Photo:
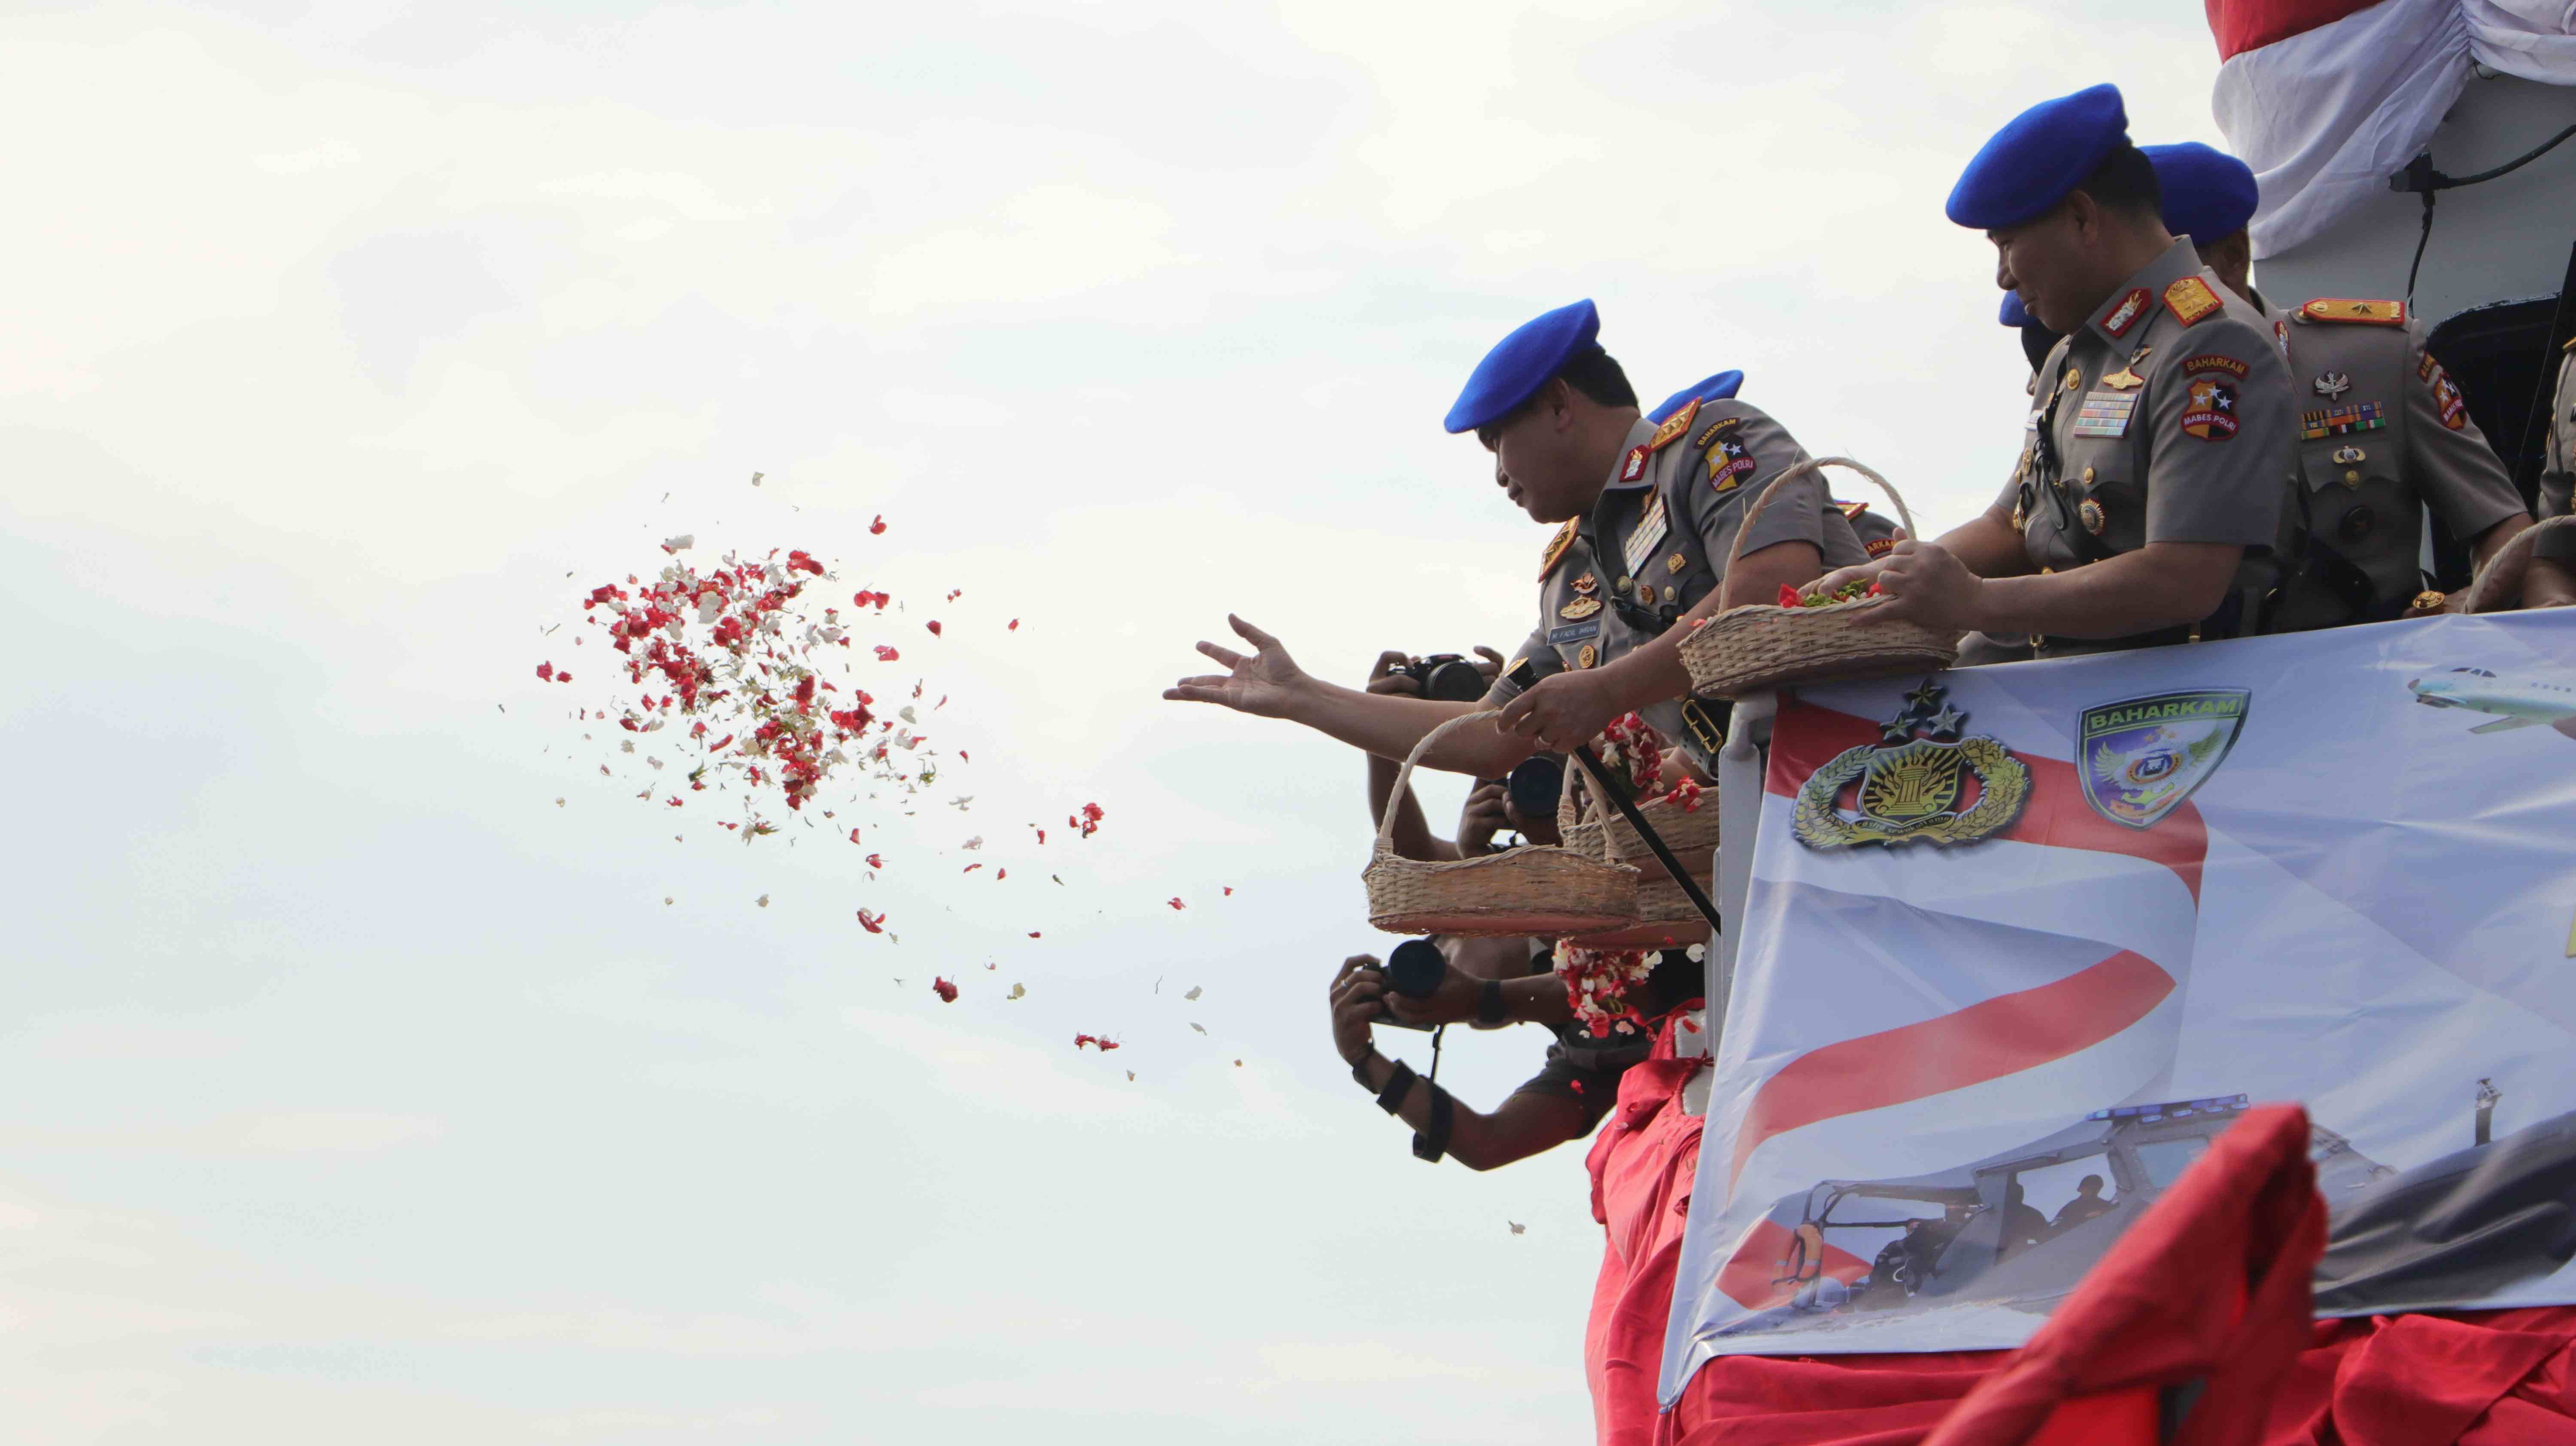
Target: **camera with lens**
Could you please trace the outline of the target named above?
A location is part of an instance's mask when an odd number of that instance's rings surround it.
[[[1412,938],[1395,945],[1378,971],[1389,993],[1417,1000],[1426,998],[1435,992],[1446,974],[1449,965],[1437,945],[1424,938]],[[1433,1025],[1410,1023],[1396,1018],[1389,1009],[1382,1007],[1372,1022],[1425,1031],[1433,1029]]]
[[[1542,753],[1531,756],[1513,768],[1505,781],[1511,808],[1524,818],[1544,820],[1555,816],[1565,777],[1565,760],[1562,755]]]
[[[1481,700],[1490,689],[1485,677],[1472,662],[1457,654],[1438,654],[1413,660],[1393,672],[1415,679],[1422,697],[1438,701],[1473,702]]]

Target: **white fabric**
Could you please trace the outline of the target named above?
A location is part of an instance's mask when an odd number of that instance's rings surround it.
[[[2288,250],[2317,235],[2387,188],[2387,178],[2420,152],[2466,85],[2472,62],[2539,83],[2576,86],[2576,6],[2556,0],[2385,0],[2339,20],[2232,57],[2223,64],[2213,94],[2213,114],[2232,151],[2256,171],[2262,198],[2250,228],[2257,258]]]
[[[1747,875],[1728,921],[1742,937],[1711,1078],[1698,1175],[1676,1276],[1660,1389],[1667,1406],[1714,1356],[1977,1349],[2020,1345],[2090,1259],[2043,1246],[1906,1309],[1844,1309],[1825,1299],[1768,1305],[1730,1295],[1723,1273],[1798,1227],[1825,1180],[1905,1180],[2003,1158],[2117,1105],[2232,1097],[2302,1101],[2369,1163],[2409,1171],[2465,1145],[2473,1085],[2485,1078],[2506,1092],[2513,1132],[2576,1115],[2576,979],[2566,880],[2576,876],[2576,609],[2399,623],[1950,672],[1939,677],[1969,736],[1993,738],[2032,768],[2034,790],[2018,833],[1952,846],[1812,848],[1795,839],[1793,802],[1732,756],[1723,783],[1755,827],[1729,812],[1726,858]],[[2136,755],[2129,740],[2083,730],[2106,706],[2244,689],[2244,731],[2204,764],[2185,803],[2141,831],[2092,820],[2100,790]],[[1813,774],[1821,712],[1871,729],[1904,710],[1914,679],[1804,688],[1772,738],[1784,789]],[[2088,1029],[2044,1041],[2009,1032],[1989,1005],[2042,988],[2057,1020],[2090,1019]],[[2576,1303],[2574,1264],[2514,1280],[2460,1306]],[[1827,1242],[1866,1264],[1885,1241],[1859,1223]],[[2090,970],[2116,950],[2135,955],[2115,976]],[[2174,981],[2159,998],[2137,959]]]

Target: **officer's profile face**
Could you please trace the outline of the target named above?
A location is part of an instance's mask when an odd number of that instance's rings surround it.
[[[1562,522],[1584,510],[1584,476],[1573,451],[1574,430],[1562,383],[1555,383],[1512,414],[1478,431],[1476,436],[1494,456],[1494,480],[1534,521],[1551,524]]]
[[[2088,321],[2095,300],[2086,279],[2090,273],[2072,208],[2062,204],[2031,223],[1987,232],[1998,253],[1997,282],[2001,288],[2018,292],[2027,311],[2050,330],[2061,334],[2073,331]]]

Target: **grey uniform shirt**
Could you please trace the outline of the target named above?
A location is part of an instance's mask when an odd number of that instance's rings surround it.
[[[1639,418],[1592,514],[1561,527],[1542,565],[1539,625],[1512,661],[1530,660],[1535,677],[1607,664],[1657,638],[1719,587],[1746,508],[1780,473],[1808,458],[1782,425],[1750,405],[1731,399],[1688,406],[1661,425]],[[1786,485],[1764,508],[1742,548],[1747,555],[1785,541],[1805,541],[1819,547],[1825,569],[1857,564],[1868,556],[1843,513],[1829,502],[1823,479],[1812,473]],[[1645,721],[1708,770],[1716,740],[1706,718],[1688,719],[1678,697],[1641,709]],[[1487,697],[1488,706],[1499,706],[1522,690],[1506,676]]]
[[[2421,334],[2398,302],[2319,298],[2286,313],[2268,312],[2285,349],[2299,412],[2299,483],[2291,520],[2302,537],[2270,631],[2294,631],[2397,617],[2423,587],[2420,566],[2423,508],[2428,507],[2464,542],[2524,510],[2505,468],[2473,421],[2455,380],[2425,351]]]
[[[2539,488],[2539,515],[2544,518],[2571,514],[2571,491],[2576,491],[2576,342],[2571,342],[2563,356],[2557,375],[2549,426],[2546,435],[2546,453]],[[2576,529],[2560,529],[2539,539],[2534,545],[2534,555],[2564,563],[2576,563]]]
[[[2248,303],[2224,289],[2184,238],[2116,289],[2085,325],[2061,340],[2037,374],[2022,455],[2002,494],[2035,572],[2061,572],[2165,541],[2280,549],[2297,425],[2286,368],[2270,323]],[[2178,641],[2187,630],[2170,629],[2120,639],[1973,638],[1963,663],[2092,653]]]

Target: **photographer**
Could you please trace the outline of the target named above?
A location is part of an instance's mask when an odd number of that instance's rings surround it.
[[[1617,1100],[1620,1075],[1651,1052],[1655,1027],[1670,1010],[1695,1004],[1703,970],[1680,950],[1666,951],[1643,987],[1644,1029],[1623,1026],[1601,1039],[1575,1024],[1565,984],[1550,971],[1503,979],[1478,979],[1445,964],[1435,974],[1400,944],[1386,965],[1368,954],[1347,958],[1333,979],[1329,995],[1334,1045],[1360,1085],[1376,1096],[1380,1107],[1414,1127],[1416,1157],[1435,1163],[1444,1152],[1474,1170],[1490,1170],[1589,1134]],[[1524,1021],[1546,1025],[1556,1032],[1543,1069],[1489,1114],[1459,1106],[1444,1089],[1376,1051],[1371,1027],[1387,1022],[1418,1027],[1466,1022],[1488,1027]]]
[[[1398,856],[1429,861],[1445,861],[1493,854],[1508,846],[1494,843],[1495,835],[1515,831],[1532,843],[1560,843],[1552,807],[1526,811],[1514,805],[1506,780],[1480,780],[1466,799],[1455,842],[1432,836],[1421,806],[1409,787],[1398,803],[1391,841]],[[1427,684],[1433,696],[1455,700],[1472,684],[1480,697],[1502,669],[1502,657],[1488,646],[1474,647],[1479,660],[1471,663],[1453,654],[1417,659],[1395,650],[1381,652],[1366,682],[1368,694],[1423,698]],[[1384,816],[1400,765],[1393,760],[1373,754],[1367,756],[1369,816],[1372,827]],[[1534,779],[1547,770],[1533,770]]]

